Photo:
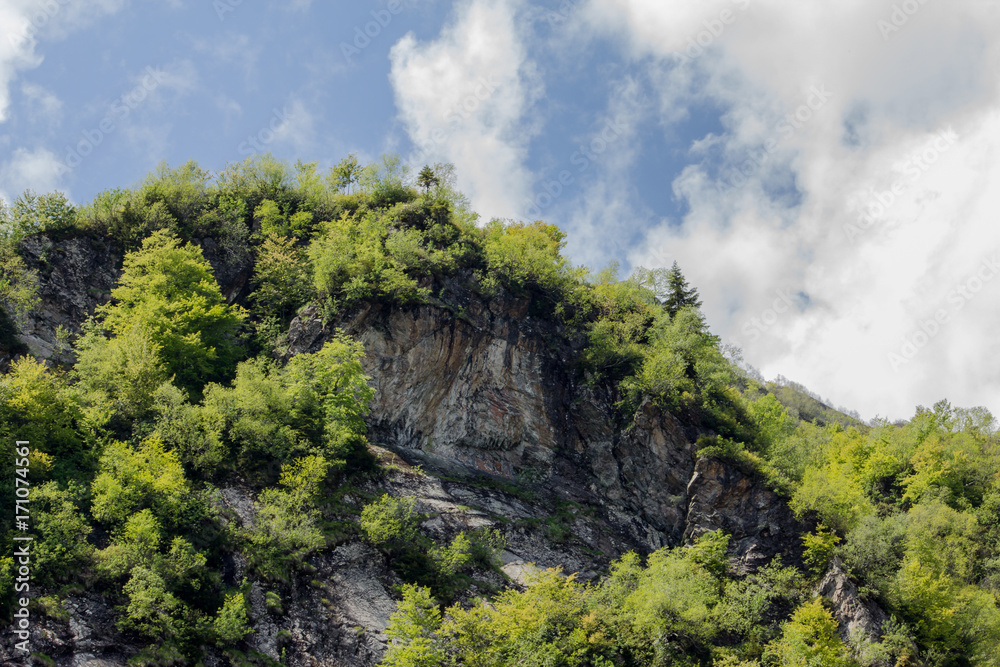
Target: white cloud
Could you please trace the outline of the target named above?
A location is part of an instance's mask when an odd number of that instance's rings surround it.
[[[54,126],[61,120],[63,105],[62,101],[52,92],[39,85],[25,82],[21,87],[21,92],[25,99],[28,114],[32,123],[41,123],[50,127]]]
[[[835,3],[808,3],[774,0],[695,2],[688,0],[592,0],[585,11],[593,30],[616,38],[637,63],[648,62],[661,94],[661,117],[671,123],[704,101],[723,107],[723,133],[691,143],[689,166],[674,183],[674,192],[691,206],[683,221],[663,221],[630,256],[632,263],[659,266],[678,258],[689,279],[700,288],[710,322],[719,334],[744,348],[745,357],[768,375],[784,374],[866,415],[909,416],[915,406],[947,397],[957,404],[984,404],[1000,413],[1000,363],[995,353],[1000,277],[986,282],[974,298],[959,297],[958,287],[978,287],[974,272],[1000,250],[1000,195],[993,186],[1000,178],[1000,25],[996,2],[911,3],[917,13],[895,17],[900,29],[890,31],[894,2],[851,0]],[[878,196],[889,202],[880,219],[855,235],[849,228],[866,209],[878,212]],[[920,324],[935,334],[917,351],[905,343],[925,343]],[[809,92],[818,88],[832,93],[823,105]],[[954,145],[932,143],[945,132],[953,132]],[[926,324],[937,313],[949,320],[941,325]],[[913,158],[925,153],[934,163],[923,166]],[[754,155],[768,158],[758,165],[748,160]]]
[[[24,191],[30,189],[40,193],[46,193],[59,189],[61,178],[65,170],[54,153],[45,149],[29,150],[22,148],[17,148],[10,159],[0,164],[0,199],[10,202]]]
[[[484,218],[517,216],[531,189],[531,175],[523,165],[528,141],[536,131],[527,112],[541,93],[540,79],[526,53],[519,21],[520,0],[467,0],[457,5],[452,22],[443,28],[437,40],[421,44],[409,33],[392,48],[390,77],[402,121],[419,153],[413,159],[418,165],[440,161],[455,163],[460,188],[468,195],[474,207]]]
[[[39,66],[42,61],[42,55],[36,51],[39,39],[61,39],[74,31],[86,27],[102,16],[116,12],[126,5],[128,0],[77,0],[71,3],[40,0],[6,0],[0,4],[0,123],[7,120],[10,101],[10,86],[17,79],[19,72]]]
[[[280,122],[274,129],[274,141],[280,144],[284,144],[293,148],[300,153],[308,150],[315,144],[315,116],[301,99],[292,99],[284,108]]]

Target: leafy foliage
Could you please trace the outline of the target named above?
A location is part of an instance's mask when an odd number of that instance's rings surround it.
[[[245,316],[241,309],[227,306],[213,277],[211,268],[198,248],[188,244],[182,246],[176,236],[164,231],[156,231],[143,242],[142,250],[127,255],[119,285],[112,292],[113,302],[98,309],[104,327],[115,335],[123,335],[136,328],[144,328],[159,347],[160,358],[181,387],[198,391],[207,380],[225,377],[232,369],[240,353],[235,337]]]

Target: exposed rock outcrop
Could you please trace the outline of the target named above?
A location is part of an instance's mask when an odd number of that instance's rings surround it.
[[[751,570],[768,562],[781,552],[786,561],[795,562],[801,558],[801,546],[798,535],[809,528],[797,520],[785,502],[775,493],[733,464],[715,458],[700,458],[687,486],[688,510],[685,539],[691,540],[706,532],[722,530],[731,536],[730,548],[745,569]]]
[[[26,237],[21,243],[21,250],[28,267],[38,272],[40,303],[28,317],[19,337],[33,355],[42,359],[64,362],[72,361],[69,347],[58,339],[60,328],[68,334],[78,334],[80,327],[99,305],[107,302],[118,277],[122,258],[120,253],[104,240],[89,236],[79,236],[57,241],[42,235]]]
[[[845,570],[839,558],[835,558],[830,568],[824,576],[818,587],[818,592],[829,600],[832,612],[839,625],[841,638],[853,649],[856,658],[862,658],[862,664],[867,664],[873,667],[890,667],[892,663],[887,660],[878,659],[872,660],[867,654],[872,644],[877,642],[883,637],[883,627],[889,619],[888,615],[876,602],[862,598],[856,585]],[[916,646],[911,650],[916,654]]]

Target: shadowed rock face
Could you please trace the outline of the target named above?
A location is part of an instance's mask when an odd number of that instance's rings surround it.
[[[731,464],[713,458],[699,458],[687,488],[689,498],[685,540],[690,541],[707,532],[722,530],[731,536],[730,547],[744,568],[751,570],[768,562],[780,552],[788,561],[798,561],[801,554],[799,534],[808,528],[797,520],[785,502],[774,493]]]
[[[21,250],[28,266],[39,274],[39,305],[28,317],[19,337],[35,357],[61,362],[72,361],[69,347],[57,341],[56,331],[61,327],[69,333],[79,333],[80,326],[93,313],[95,308],[110,299],[110,292],[117,280],[122,259],[121,254],[105,242],[91,237],[75,237],[55,242],[44,236],[30,236],[21,241]]]

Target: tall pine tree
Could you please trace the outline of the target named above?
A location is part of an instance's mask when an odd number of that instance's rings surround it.
[[[667,276],[667,294],[663,304],[672,317],[682,308],[689,307],[699,309],[702,305],[697,289],[689,286],[680,269],[678,264],[675,260]]]
[[[700,309],[702,304],[697,289],[689,286],[675,260],[670,270],[637,268],[631,279],[653,293],[657,301],[662,304],[672,317],[682,308],[689,307]]]

